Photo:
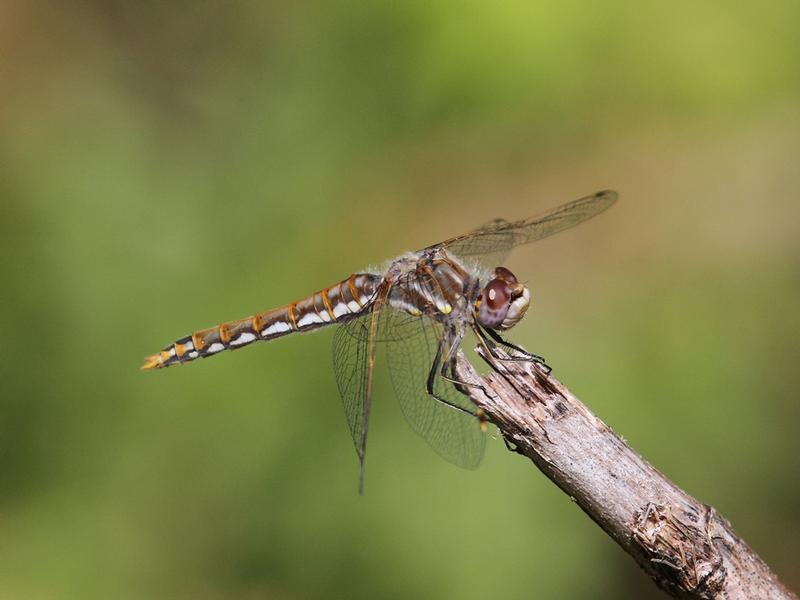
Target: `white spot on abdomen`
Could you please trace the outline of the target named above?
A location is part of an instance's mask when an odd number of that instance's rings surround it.
[[[257,338],[253,333],[245,332],[239,336],[235,339],[230,342],[230,346],[237,346],[249,343],[255,340]]]
[[[306,326],[322,323],[322,318],[315,313],[307,313],[299,319],[297,324],[299,328],[308,327]]]
[[[288,331],[291,329],[290,325],[282,321],[278,321],[262,330],[261,335],[263,336],[267,336]]]

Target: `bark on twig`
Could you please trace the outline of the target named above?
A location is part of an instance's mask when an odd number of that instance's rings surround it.
[[[560,383],[539,366],[529,362],[502,361],[483,380],[463,356],[459,356],[457,371],[459,379],[482,386],[469,389],[472,400],[501,433],[515,451],[531,459],[541,471],[565,492],[609,535],[621,546],[662,589],[678,598],[729,599],[796,599],[749,546],[739,538],[725,519],[711,507],[700,502],[679,488],[641,457]],[[485,352],[479,347],[478,352],[486,360]]]

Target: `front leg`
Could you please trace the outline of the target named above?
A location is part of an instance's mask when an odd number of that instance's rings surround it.
[[[509,342],[502,338],[498,332],[492,329],[482,327],[479,325],[475,328],[478,333],[485,343],[484,345],[489,351],[494,359],[503,362],[533,362],[539,364],[549,374],[553,369],[548,365],[543,357],[531,353],[516,345]],[[498,357],[494,350],[498,346],[513,350],[522,356]],[[487,339],[486,335],[490,336]]]
[[[457,332],[455,328],[451,330],[452,338],[447,354],[441,364],[440,376],[445,380],[454,384],[459,392],[465,395],[470,395],[463,388],[470,387],[481,390],[486,393],[485,387],[479,384],[458,380],[455,376],[456,371],[455,367],[458,356],[458,351],[465,336],[467,330],[461,326]]]
[[[442,361],[447,343],[446,336],[443,335],[440,339],[437,347],[437,351],[427,379],[426,390],[428,394],[438,401],[448,406],[457,410],[473,416],[478,416],[471,411],[455,404],[437,394],[435,390],[435,385],[436,377],[441,375],[449,380],[451,380],[442,374],[449,361]],[[453,346],[451,345],[450,349],[452,353]],[[451,355],[449,351],[448,357]]]

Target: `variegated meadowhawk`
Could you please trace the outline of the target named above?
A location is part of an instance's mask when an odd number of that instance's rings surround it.
[[[482,424],[455,373],[456,354],[466,334],[472,331],[491,358],[498,347],[510,347],[525,359],[543,363],[543,359],[506,342],[500,335],[520,321],[530,305],[529,289],[501,264],[513,247],[550,236],[601,213],[617,200],[617,193],[607,190],[567,203],[540,216],[513,222],[497,219],[473,231],[394,259],[384,271],[357,273],[336,284],[286,306],[196,332],[178,340],[144,361],[143,369],[162,368],[296,332],[304,332],[335,324],[339,325],[333,340],[333,359],[335,375],[360,464],[360,490],[363,486],[364,463],[371,404],[376,348],[385,344],[393,387],[407,421],[445,459],[471,469],[481,461],[485,442]]]

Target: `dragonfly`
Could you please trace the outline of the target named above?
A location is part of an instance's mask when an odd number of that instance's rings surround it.
[[[544,364],[544,359],[508,342],[502,335],[522,320],[530,305],[530,290],[508,269],[501,265],[514,247],[530,243],[572,227],[603,212],[617,200],[617,193],[606,189],[562,205],[538,216],[515,221],[496,219],[475,230],[397,257],[381,270],[361,272],[285,306],[195,332],[176,341],[145,360],[142,370],[160,369],[283,336],[337,325],[332,348],[334,373],[359,462],[359,491],[363,493],[364,471],[377,349],[385,346],[392,386],[407,422],[446,460],[467,468],[476,468],[485,451],[485,422],[467,396],[469,384],[458,380],[455,366],[464,337],[472,331],[488,357],[499,357],[498,349],[513,349],[515,358]]]

